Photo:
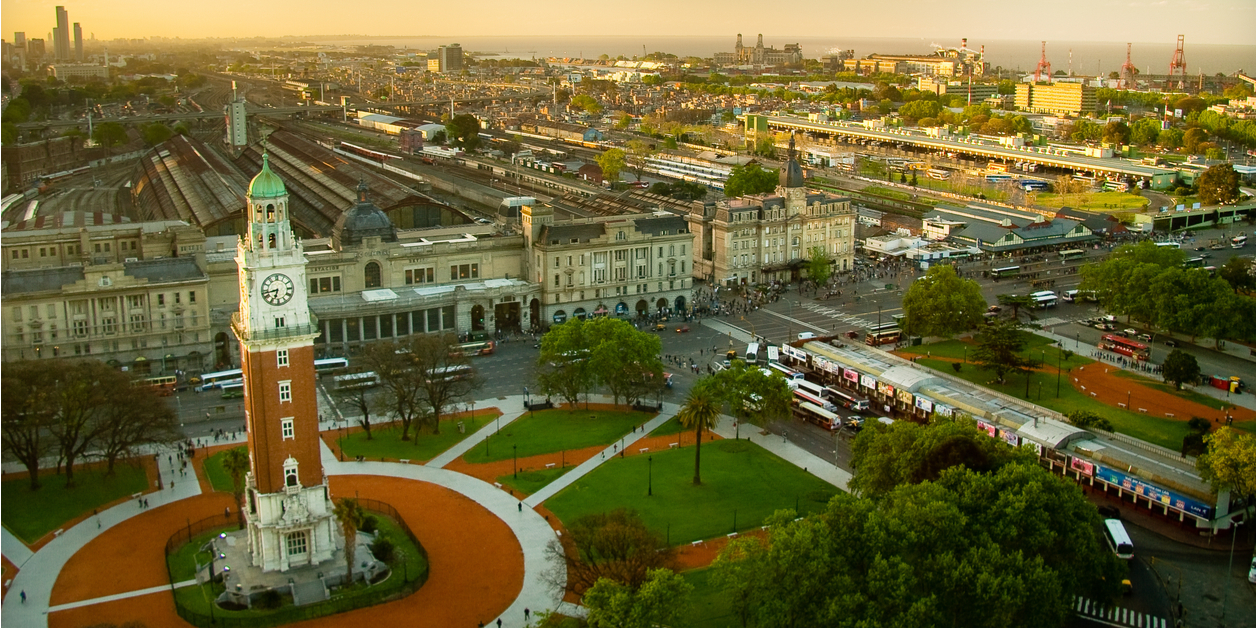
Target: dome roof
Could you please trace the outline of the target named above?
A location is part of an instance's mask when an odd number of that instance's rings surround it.
[[[286,189],[282,180],[269,169],[267,153],[263,153],[263,162],[261,171],[251,180],[248,191],[248,195],[253,198],[274,198],[287,195]]]
[[[396,230],[387,215],[367,199],[368,187],[363,179],[358,186],[358,201],[355,206],[341,214],[334,228],[333,237],[340,247],[361,244],[364,239],[370,237],[378,237],[387,242],[397,241]]]
[[[789,145],[789,150],[787,162],[781,169],[779,175],[779,183],[781,187],[790,188],[802,188],[805,184],[803,171],[796,159],[796,154],[794,137],[791,134]]]

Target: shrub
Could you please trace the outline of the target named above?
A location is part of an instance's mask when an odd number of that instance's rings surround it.
[[[267,590],[259,596],[255,603],[255,607],[268,610],[278,608],[282,603],[282,597],[276,590]]]
[[[382,534],[370,545],[371,552],[377,560],[387,563],[390,563],[394,556],[395,552],[395,545],[386,535]]]
[[[373,534],[378,528],[378,519],[373,515],[366,515],[363,519],[359,529],[362,532]]]

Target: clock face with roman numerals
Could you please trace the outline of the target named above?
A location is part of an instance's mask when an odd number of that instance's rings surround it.
[[[270,275],[264,279],[261,285],[261,296],[266,303],[277,306],[287,303],[292,297],[294,293],[294,284],[292,279],[286,275],[281,273],[276,273]]]

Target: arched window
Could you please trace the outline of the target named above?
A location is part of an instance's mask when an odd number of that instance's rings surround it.
[[[275,206],[272,204],[268,204],[266,207],[266,222],[275,222]]]
[[[268,237],[268,248],[276,248],[276,233],[270,233]]]
[[[380,265],[376,262],[371,262],[366,265],[364,272],[365,287],[369,289],[372,288],[377,288],[381,286],[381,270]]]

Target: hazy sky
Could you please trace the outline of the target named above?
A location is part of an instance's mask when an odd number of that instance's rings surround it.
[[[544,2],[513,0],[470,0],[465,2],[400,0],[373,0],[358,3],[335,0],[188,1],[154,0],[6,0],[0,7],[4,39],[11,41],[14,31],[25,31],[28,37],[45,37],[55,24],[54,6],[64,4],[72,22],[82,22],[85,38],[147,37],[157,35],[186,38],[282,35],[496,36],[594,35],[679,36],[761,32],[776,36],[893,37],[954,38],[966,36],[973,40],[1035,40],[1172,42],[1180,32],[1189,41],[1222,44],[1253,44],[1256,40],[1256,0],[960,0],[956,2],[929,0],[890,0],[886,2],[817,0],[774,2],[762,0],[630,0],[622,2]]]

